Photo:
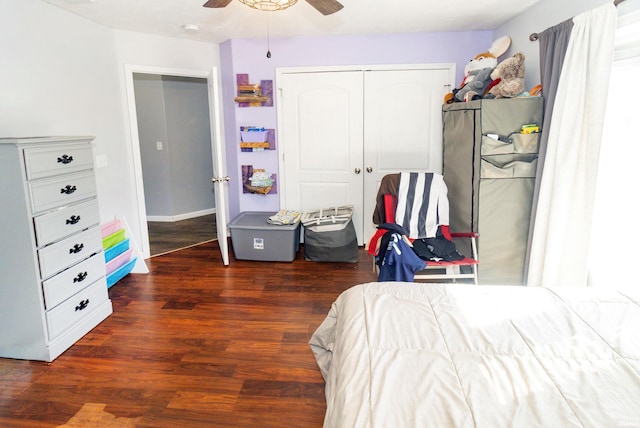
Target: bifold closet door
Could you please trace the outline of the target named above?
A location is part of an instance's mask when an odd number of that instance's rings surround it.
[[[406,171],[428,171],[440,173],[442,168],[442,140],[441,105],[443,97],[453,80],[452,66],[434,66],[430,68],[405,67],[365,70],[294,72],[280,74],[277,84],[280,93],[279,124],[284,200],[282,208],[308,210],[339,205],[354,205],[353,220],[360,246],[364,244],[375,231],[372,219],[376,196],[380,181],[385,174]]]
[[[442,172],[442,126],[440,113],[443,98],[451,79],[451,69],[447,67],[438,68],[385,70],[367,70],[364,74],[365,91],[364,116],[364,201],[364,236],[371,236],[375,230],[372,220],[375,203],[375,197],[381,181],[386,174],[417,171]]]
[[[278,83],[282,104],[280,108],[281,161],[283,165],[284,200],[281,209],[313,210],[335,206],[354,205],[353,220],[358,237],[358,242],[362,244],[363,203],[362,182],[363,158],[363,93],[362,72],[358,71],[341,72],[288,73],[283,75]]]

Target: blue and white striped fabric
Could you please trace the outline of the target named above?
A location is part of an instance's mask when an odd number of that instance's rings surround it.
[[[397,205],[395,219],[396,223],[402,225],[405,230],[409,232],[409,238],[415,239],[435,237],[439,225],[449,225],[449,205],[447,195],[447,188],[442,175],[433,173],[422,173],[412,172],[410,173],[401,173],[400,178],[397,197]]]

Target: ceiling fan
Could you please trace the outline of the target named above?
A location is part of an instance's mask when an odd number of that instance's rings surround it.
[[[309,4],[321,13],[326,16],[337,12],[343,8],[343,5],[336,0],[306,0]],[[217,8],[223,8],[227,6],[232,0],[208,0],[202,7]]]

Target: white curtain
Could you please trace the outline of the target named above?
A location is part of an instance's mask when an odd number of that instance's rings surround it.
[[[596,177],[613,50],[617,16],[613,2],[602,6],[577,16],[573,19],[574,23],[558,86],[551,123],[543,126],[550,126],[547,150],[536,213],[527,282],[528,286],[587,286],[589,245]]]

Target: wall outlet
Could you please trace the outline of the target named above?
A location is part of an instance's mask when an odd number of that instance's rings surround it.
[[[163,143],[162,141],[158,141],[157,140],[156,145],[157,150],[163,150]]]

